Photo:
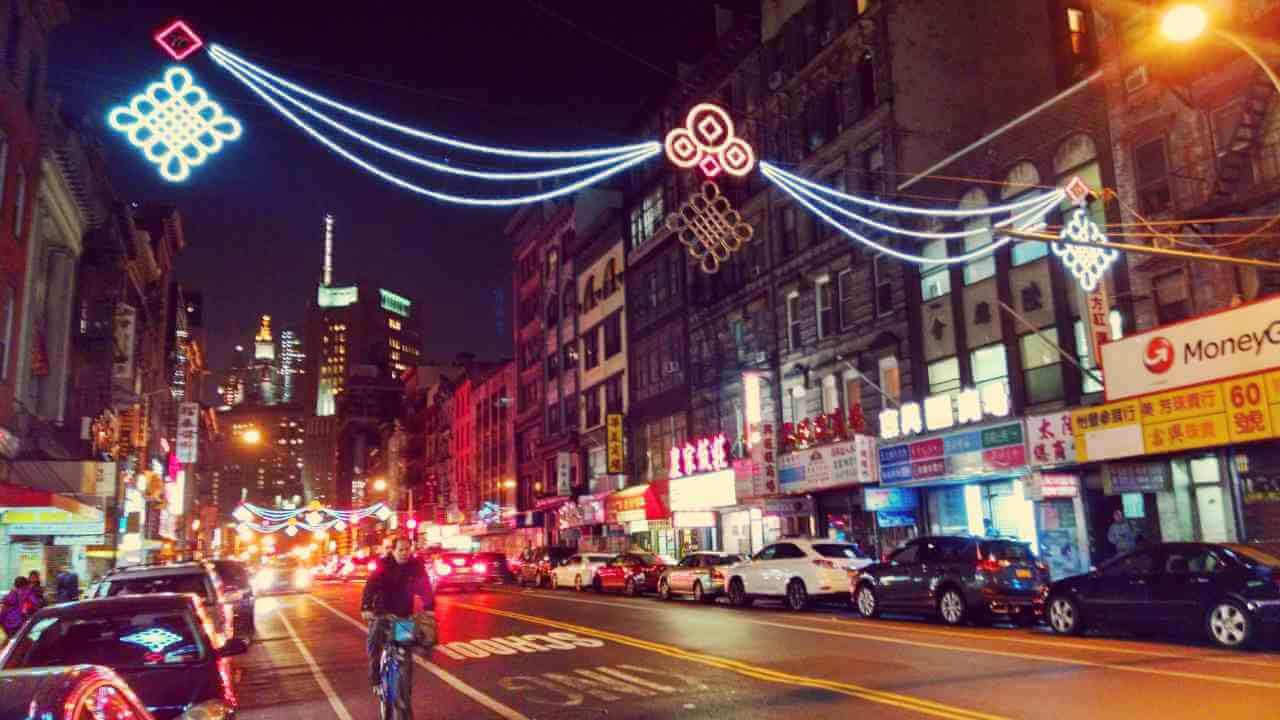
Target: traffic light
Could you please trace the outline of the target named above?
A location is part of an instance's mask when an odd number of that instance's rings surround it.
[[[418,523],[417,519],[411,516],[407,521],[406,525],[409,530],[412,531],[416,530]]]

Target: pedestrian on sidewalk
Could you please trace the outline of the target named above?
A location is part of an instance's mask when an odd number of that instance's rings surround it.
[[[12,639],[21,628],[26,621],[37,609],[31,592],[29,578],[20,576],[15,579],[13,588],[0,603],[0,626],[3,630],[7,638]]]
[[[1132,525],[1124,515],[1123,510],[1117,509],[1113,515],[1114,520],[1108,531],[1107,537],[1109,542],[1115,547],[1117,556],[1127,554],[1135,549],[1137,542],[1137,535]]]
[[[72,602],[78,600],[80,596],[79,580],[78,576],[69,565],[64,565],[56,577],[55,582],[55,601],[59,603]]]
[[[37,610],[47,605],[47,600],[45,594],[45,589],[41,581],[41,576],[38,570],[31,570],[28,577],[29,585],[33,599],[36,604],[35,610]]]

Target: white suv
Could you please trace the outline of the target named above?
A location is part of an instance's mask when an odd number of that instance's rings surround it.
[[[782,600],[787,607],[797,611],[805,609],[812,599],[835,599],[848,597],[849,571],[869,565],[874,561],[863,556],[854,545],[831,540],[787,539],[766,546],[748,561],[724,570],[727,576],[727,592],[731,605],[748,606],[757,598],[774,598]]]

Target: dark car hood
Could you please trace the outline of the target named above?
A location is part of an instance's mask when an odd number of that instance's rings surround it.
[[[219,676],[212,660],[204,664],[183,666],[171,668],[148,668],[116,669],[117,673],[125,679],[145,705],[155,716],[156,720],[170,720],[180,715],[192,704],[203,701],[221,698],[222,693],[215,679]]]

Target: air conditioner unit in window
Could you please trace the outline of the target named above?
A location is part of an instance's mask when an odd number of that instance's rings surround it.
[[[1141,65],[1129,72],[1124,79],[1125,92],[1131,94],[1137,92],[1146,86],[1149,80],[1148,73],[1146,65]]]
[[[666,361],[663,365],[663,370],[664,374],[668,375],[677,374],[680,370],[680,364],[676,361]]]
[[[775,71],[768,77],[768,85],[771,90],[775,90],[782,86],[783,80],[783,75],[782,71]]]

